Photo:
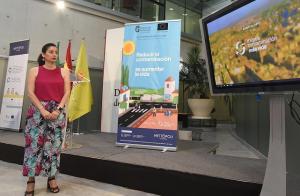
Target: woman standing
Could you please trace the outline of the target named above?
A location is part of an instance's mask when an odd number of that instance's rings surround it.
[[[57,49],[55,44],[49,43],[43,46],[42,51],[38,59],[39,66],[31,69],[28,76],[28,95],[32,103],[28,110],[26,119],[25,136],[25,150],[23,168],[23,175],[29,177],[25,194],[25,196],[33,196],[34,194],[35,177],[40,175],[48,177],[47,186],[48,191],[54,193],[58,193],[59,189],[55,179],[60,163],[60,157],[62,141],[62,130],[65,125],[65,114],[64,107],[69,97],[70,91],[70,86],[69,71],[65,69],[57,67],[55,63],[57,58]]]

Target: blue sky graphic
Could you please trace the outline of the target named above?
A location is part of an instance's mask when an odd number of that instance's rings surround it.
[[[285,0],[255,0],[255,1],[244,6],[228,14],[227,14],[220,18],[211,22],[207,24],[208,30],[208,34],[210,35],[229,26],[238,22],[242,19],[253,13],[257,12],[264,8],[278,3],[283,1]]]

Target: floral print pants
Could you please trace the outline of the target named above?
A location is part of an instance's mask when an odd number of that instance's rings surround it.
[[[26,120],[26,125],[24,133],[25,135],[25,149],[23,167],[23,176],[33,177],[41,175],[47,177],[55,176],[59,168],[60,162],[60,157],[62,141],[62,130],[65,125],[65,112],[61,112],[56,120],[53,121],[49,120],[45,120],[42,116],[39,110],[32,104],[31,104],[28,110]],[[54,101],[49,101],[45,102],[41,102],[47,111],[52,112],[59,105]]]

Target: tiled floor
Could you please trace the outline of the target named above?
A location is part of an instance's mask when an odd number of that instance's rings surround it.
[[[138,191],[132,190],[117,186],[98,182],[90,180],[59,174],[58,181],[61,190],[59,194],[55,194],[58,196],[126,196],[149,196],[154,194],[145,193]],[[0,161],[0,196],[23,196],[26,186],[26,178],[21,175],[21,166]],[[35,195],[37,196],[54,195],[51,193],[47,193],[46,188],[46,178],[40,177],[36,177],[36,184]]]
[[[238,157],[251,158],[257,159],[266,158],[262,154],[257,151],[256,151],[248,145],[244,144],[247,142],[242,142],[242,139],[237,136],[236,135],[234,129],[235,129],[233,125],[229,124],[218,124],[217,127],[208,128],[202,127],[196,128],[198,127],[180,128],[180,130],[189,130],[193,132],[193,140],[194,138],[194,133],[201,133],[200,137],[202,141],[211,142],[217,142],[219,145],[216,155],[222,155]]]
[[[233,156],[240,157],[253,158],[257,159],[260,158],[257,153],[237,139],[233,134],[234,134],[234,128],[233,128],[229,126],[219,126],[216,128],[203,128],[203,131],[201,136],[202,140],[203,141],[216,142],[220,143],[216,154],[221,155]]]

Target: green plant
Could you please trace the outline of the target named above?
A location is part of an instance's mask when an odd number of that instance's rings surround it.
[[[210,98],[210,93],[208,81],[206,65],[206,61],[204,59],[200,58],[200,48],[195,46],[190,49],[186,61],[182,62],[182,67],[180,71],[180,79],[183,83],[183,88],[184,94],[187,90],[188,92],[188,96],[191,98]]]
[[[121,84],[124,86],[129,86],[128,79],[129,81],[129,66],[125,65],[122,65],[121,70]]]

